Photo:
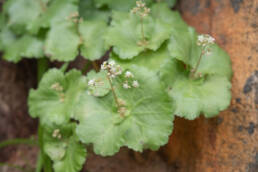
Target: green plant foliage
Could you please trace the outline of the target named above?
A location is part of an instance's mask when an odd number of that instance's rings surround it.
[[[174,114],[187,119],[192,120],[198,117],[202,114],[206,117],[213,117],[229,106],[231,98],[230,92],[232,71],[230,59],[226,52],[214,43],[214,39],[208,35],[198,35],[195,30],[187,25],[182,19],[179,13],[170,9],[175,5],[176,0],[64,0],[7,0],[0,15],[0,51],[3,51],[3,59],[12,62],[18,62],[23,58],[47,58],[52,61],[66,62],[61,69],[51,69],[44,74],[37,89],[30,89],[28,101],[30,115],[34,118],[40,118],[39,140],[42,156],[43,165],[51,168],[49,162],[45,160],[49,156],[53,162],[53,168],[55,172],[80,172],[85,161],[87,153],[85,146],[92,145],[95,153],[104,156],[114,155],[123,146],[141,152],[145,149],[156,150],[167,143],[173,128]],[[90,61],[100,62],[106,60],[100,67],[100,72],[90,71],[84,77],[79,70],[66,70],[70,68],[69,62],[75,59],[78,55]],[[39,71],[46,68],[45,63],[39,62]],[[90,69],[88,65],[84,69]],[[42,72],[38,72],[40,77]]]
[[[101,20],[107,22],[111,15],[111,13],[109,9],[104,8],[98,9],[94,3],[94,0],[80,0],[79,3],[79,12],[80,16],[84,18],[85,20],[90,21]]]
[[[48,57],[53,60],[66,61],[70,61],[74,59],[78,54],[78,50],[80,43],[80,38],[77,32],[76,26],[71,22],[67,22],[65,23],[61,23],[52,27],[51,27],[50,31],[49,31],[46,39],[45,52]]]
[[[197,34],[194,30],[194,29],[190,27],[186,30],[182,30],[178,29],[173,30],[172,35],[170,41],[168,45],[168,49],[172,57],[182,61],[187,65],[188,65],[192,68],[196,65],[201,53],[201,47],[197,45]],[[224,50],[220,48],[219,47],[219,46],[215,44],[210,46],[209,47],[212,53],[209,55],[205,55],[203,56],[199,67],[198,68],[197,73],[208,74],[214,74],[218,75],[225,76],[229,79],[230,79],[232,75],[232,71],[230,58]]]
[[[94,60],[99,59],[107,51],[108,47],[105,47],[103,38],[107,30],[107,24],[103,21],[99,20],[101,21],[85,21],[81,23],[80,22],[79,30],[82,40],[81,51],[81,55],[85,57],[87,58],[85,59]]]
[[[110,9],[115,10],[127,12],[135,6],[137,0],[94,0],[95,4],[97,8],[100,8],[106,5],[107,5]],[[150,5],[152,2],[152,0],[145,0],[144,2],[148,5]]]
[[[29,31],[32,29],[33,25],[33,24],[38,18],[41,15],[42,11],[40,0],[9,0],[5,3],[4,7],[4,11],[8,16],[8,26],[17,33],[20,34],[26,32],[24,31]]]
[[[78,0],[53,0],[53,2],[49,3],[50,4],[45,3],[45,7],[44,12],[40,17],[35,25],[37,24],[38,28],[42,27],[47,28],[57,25],[60,23],[62,23],[71,22],[70,18],[72,14],[74,14],[78,12]]]
[[[29,103],[29,112],[32,117],[38,117],[42,120],[40,122],[44,125],[49,125],[58,124],[56,125],[67,123],[73,116],[74,110],[74,106],[78,103],[80,95],[83,93],[86,93],[86,87],[87,85],[85,77],[82,77],[80,71],[72,70],[65,74],[60,71],[56,69],[50,69],[44,76],[41,81],[37,90],[31,90],[29,96],[28,105]]]
[[[54,163],[53,167],[55,171],[56,172],[77,172],[81,170],[84,163],[85,162],[87,153],[85,147],[79,141],[76,135],[74,135],[74,130],[76,125],[71,123],[71,124],[60,127],[52,128],[47,128],[47,129],[44,135],[44,150],[49,157],[51,158]]]
[[[17,62],[23,57],[31,58],[34,57],[43,57],[43,41],[39,39],[36,37],[29,35],[23,35],[22,37],[18,37],[10,30],[6,27],[5,27],[0,34],[0,40],[1,38],[0,45],[0,50],[5,50],[5,54],[4,54],[3,58],[9,61],[16,62]]]
[[[112,21],[111,26],[106,36],[106,41],[109,46],[113,46],[113,50],[120,58],[125,59],[131,59],[136,56],[140,53],[147,49],[156,51],[160,47],[162,43],[170,37],[171,30],[168,24],[159,20],[153,16],[146,17],[143,21],[143,24],[145,36],[148,42],[146,45],[139,45],[139,42],[142,41],[141,26],[139,17],[132,14],[125,13],[121,12],[114,12]]]
[[[202,113],[206,117],[212,117],[216,115],[221,111],[225,109],[229,106],[231,98],[231,91],[230,93],[231,84],[225,76],[213,75],[208,75],[202,78],[197,79],[193,79],[189,78],[189,71],[186,71],[184,65],[179,61],[172,59],[164,65],[160,74],[163,81],[166,83],[168,92],[175,102],[176,107],[175,114],[181,117],[192,120],[198,117]]]
[[[111,89],[105,72],[103,71],[101,71],[97,73],[94,71],[90,71],[87,75],[87,82],[89,83],[90,80],[95,81],[96,85],[94,87],[90,87],[88,88],[89,94],[97,97],[101,97],[107,95],[110,91]]]
[[[169,52],[167,48],[167,44],[165,43],[156,51],[148,50],[142,53],[135,57],[134,58],[133,60],[125,59],[121,59],[114,53],[111,54],[111,59],[115,60],[118,63],[122,66],[126,68],[131,66],[132,65],[137,64],[135,65],[141,66],[147,68],[152,71],[158,73],[163,66],[167,61],[171,59]]]
[[[118,98],[125,102],[127,109],[124,116],[118,113],[115,103],[114,98],[110,92],[107,96],[100,98],[83,94],[80,103],[77,108],[76,116],[80,122],[76,131],[80,139],[87,144],[92,143],[94,147],[94,152],[103,156],[112,155],[117,152],[121,146],[127,146],[136,151],[141,151],[145,148],[156,150],[167,142],[168,138],[172,131],[173,112],[170,99],[167,94],[163,91],[164,89],[161,85],[159,80],[153,72],[144,68],[135,66],[131,66],[130,71],[136,74],[135,79],[139,80],[140,87],[128,90],[122,87],[123,80],[121,77],[116,81],[114,85]]]
[[[168,7],[166,3],[164,3],[160,2],[162,3],[157,3],[152,5],[151,12],[152,16],[153,16],[159,20],[160,20],[165,23],[170,25],[171,28],[169,29],[177,29],[179,30],[187,28],[188,25],[183,21],[178,11],[173,11]]]

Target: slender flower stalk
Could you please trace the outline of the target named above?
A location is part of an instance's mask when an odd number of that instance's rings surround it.
[[[211,50],[207,47],[210,45],[214,44],[215,39],[209,35],[207,34],[203,34],[205,35],[200,35],[198,36],[197,45],[200,46],[201,46],[201,53],[198,60],[196,65],[191,71],[190,78],[196,78],[196,73],[199,67],[201,61],[204,55],[209,55],[211,54]],[[200,75],[201,77],[201,74]]]
[[[136,2],[136,7],[134,7],[131,11],[132,14],[135,14],[139,16],[140,18],[141,28],[141,32],[142,40],[138,42],[138,45],[142,46],[146,46],[148,44],[148,40],[147,42],[144,32],[144,18],[148,16],[150,12],[150,8],[147,8],[145,3],[141,0],[137,1]]]

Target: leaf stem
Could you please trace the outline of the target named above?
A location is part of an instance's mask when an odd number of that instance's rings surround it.
[[[202,48],[201,51],[201,53],[196,65],[192,71],[191,70],[190,78],[195,78],[195,75],[197,71],[200,64],[202,58],[204,54],[204,48]]]
[[[43,138],[44,130],[43,125],[42,127],[39,123],[38,132],[39,141],[40,151],[38,161],[41,161],[42,164],[44,169],[44,172],[52,172],[52,164],[50,159],[44,152],[44,143]],[[37,162],[37,164],[40,164],[40,162]],[[40,166],[39,167],[40,169]]]
[[[42,12],[45,12],[46,10],[46,4],[41,0],[39,1]]]
[[[38,83],[39,83],[42,77],[47,70],[48,68],[48,62],[47,58],[40,58],[42,59],[38,59],[37,64],[37,73]]]
[[[32,145],[36,145],[38,144],[37,140],[33,139],[23,138],[14,138],[16,139],[11,139],[4,141],[0,142],[0,148],[1,148],[12,145],[23,144]]]
[[[115,100],[117,107],[118,109],[120,105],[118,101],[118,98],[115,92],[113,85],[109,76],[107,74],[107,78],[109,82],[113,96]]]
[[[41,161],[39,162],[37,162],[37,170],[41,171],[42,165],[44,169],[44,172],[52,172],[52,164],[50,158],[45,154],[43,148],[44,150],[44,142],[43,137],[44,129],[39,122],[38,131],[38,139],[40,150],[39,156],[37,161]],[[41,58],[43,59],[38,59],[38,81],[39,83],[41,79],[46,71],[47,71],[48,67],[48,62],[47,58]]]
[[[147,41],[145,39],[144,30],[143,21],[143,17],[141,17],[141,30],[142,38],[143,42]]]

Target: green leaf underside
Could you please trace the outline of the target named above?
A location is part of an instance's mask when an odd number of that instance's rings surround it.
[[[77,108],[76,115],[80,122],[80,123],[76,130],[77,134],[82,141],[87,144],[92,143],[94,148],[94,152],[103,156],[112,155],[117,152],[118,152],[121,146],[127,146],[136,151],[141,151],[145,148],[156,150],[162,145],[167,143],[169,135],[171,134],[173,125],[173,115],[171,101],[168,97],[155,74],[147,69],[135,66],[131,66],[130,71],[132,71],[141,86],[137,88],[126,89],[122,88],[122,78],[117,79],[114,85],[116,93],[119,99],[125,101],[127,110],[125,116],[122,116],[118,113],[111,91],[107,96],[100,98],[83,94],[80,103]]]
[[[45,54],[50,57],[50,59],[54,60],[63,61],[70,61],[74,59],[78,54],[78,50],[80,42],[80,39],[78,34],[76,30],[76,26],[71,22],[66,22],[62,23],[57,24],[59,25],[54,25],[50,30],[47,36],[46,41]]]
[[[20,34],[26,31],[30,31],[32,29],[33,25],[33,24],[38,18],[42,12],[41,6],[40,4],[40,0],[10,0],[6,2],[4,6],[4,11],[8,16],[8,23],[9,27],[17,33]]]
[[[106,38],[107,45],[113,46],[113,50],[120,58],[125,59],[130,59],[136,56],[140,53],[147,49],[156,51],[160,47],[163,42],[169,38],[171,32],[170,25],[158,19],[153,16],[151,16],[144,18],[143,23],[144,33],[145,37],[148,42],[147,45],[138,45],[143,39],[142,37],[140,17],[136,16],[137,15],[120,12],[113,12],[113,19],[110,27],[107,33]]]
[[[53,167],[55,171],[56,172],[77,172],[81,170],[84,163],[85,162],[87,153],[85,147],[80,143],[78,139],[73,133],[75,126],[76,125],[71,124],[61,127],[57,127],[54,129],[50,128],[48,128],[48,129],[44,136],[44,150],[47,154],[53,161],[54,162]],[[55,138],[52,135],[55,129],[59,129],[61,135],[61,139]]]
[[[31,90],[29,96],[29,101],[28,99],[30,115],[33,117],[38,117],[41,119],[41,123],[44,125],[63,124],[68,122],[73,116],[74,106],[78,103],[80,94],[82,93],[86,93],[86,85],[87,87],[86,78],[82,77],[80,71],[72,70],[65,74],[60,71],[56,69],[52,69],[47,72],[43,77],[41,81],[37,90]],[[63,91],[58,91],[52,88],[54,84],[59,84],[63,89]]]
[[[105,35],[107,28],[107,24],[103,21],[85,21],[82,23],[80,23],[79,27],[79,31],[82,38],[83,42],[81,46],[81,53],[85,58],[90,60],[94,60],[98,59],[104,55],[108,48],[104,46],[104,41],[103,36]]]
[[[231,98],[231,91],[230,93],[231,84],[226,77],[221,76],[217,75],[208,75],[203,78],[194,80],[189,78],[189,73],[185,71],[184,67],[181,62],[176,60],[172,60],[165,65],[164,66],[161,75],[162,80],[167,84],[169,94],[175,102],[176,109],[175,114],[181,117],[192,120],[198,117],[202,113],[206,117],[212,117],[216,115],[221,111],[225,109],[229,106]]]
[[[43,41],[39,39],[36,37],[29,35],[23,35],[22,37],[18,38],[17,38],[15,34],[6,27],[5,26],[0,34],[0,38],[1,40],[0,45],[0,49],[4,51],[4,53],[3,58],[8,61],[14,62],[18,62],[20,60],[24,57],[30,58],[37,57],[35,58],[43,57],[44,53],[43,52]]]
[[[172,30],[172,35],[168,45],[168,48],[171,56],[177,59],[182,61],[186,64],[193,68],[196,66],[197,62],[200,57],[201,51],[201,47],[197,45],[197,34],[194,30],[194,29],[190,27],[187,29],[181,29],[183,30],[176,29]],[[225,51],[218,46],[218,45],[215,44],[208,47],[212,50],[210,55],[205,55],[203,56],[200,64],[196,73],[208,74],[212,74],[224,76],[228,78],[229,79],[231,79],[232,73],[231,63],[230,58]]]
[[[87,81],[92,80],[90,79],[94,79],[95,80],[97,85],[93,87],[88,87],[88,90],[90,94],[94,96],[101,97],[107,95],[110,91],[111,88],[110,87],[108,80],[106,76],[106,72],[102,71],[101,71],[97,73],[94,71],[90,71],[87,75]]]

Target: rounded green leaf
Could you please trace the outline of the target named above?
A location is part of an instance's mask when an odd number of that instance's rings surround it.
[[[142,32],[141,19],[137,15],[120,12],[114,12],[112,21],[111,26],[107,33],[106,38],[106,42],[108,46],[113,46],[113,50],[120,58],[125,59],[130,59],[136,56],[145,50],[148,49],[156,51],[160,47],[162,43],[170,37],[171,32],[170,25],[160,20],[154,16],[149,16],[143,19],[142,24],[143,22],[143,30],[145,39],[149,43],[140,45],[141,41],[143,41],[143,36]]]
[[[68,22],[70,21],[69,16],[70,18],[72,14],[78,13],[78,0],[54,0],[56,1],[51,2],[49,6],[47,6],[47,8],[45,12],[43,13],[41,17],[38,21],[38,25],[39,25],[43,27],[49,27],[54,25],[58,25],[58,23]]]
[[[66,61],[70,61],[74,59],[78,54],[78,50],[80,42],[80,38],[77,32],[76,27],[73,22],[63,22],[65,23],[60,23],[51,27],[51,28],[47,35],[45,46],[45,53],[51,60]]]
[[[205,117],[212,117],[216,115],[221,111],[225,109],[229,106],[231,98],[231,84],[226,77],[217,75],[206,75],[201,78],[197,79],[191,79],[189,76],[189,72],[185,71],[185,66],[179,61],[173,59],[164,66],[160,74],[162,80],[166,83],[168,92],[171,97],[175,102],[175,114],[181,117],[192,120],[196,118],[201,114],[204,114]]]
[[[79,3],[79,15],[84,18],[84,20],[90,21],[101,20],[107,23],[111,15],[111,11],[107,9],[98,9],[95,7],[94,0],[80,0]]]
[[[123,103],[125,110],[123,114],[119,113],[112,92],[101,98],[84,94],[82,95],[80,103],[77,107],[76,117],[80,122],[76,130],[80,140],[87,144],[93,143],[94,152],[103,156],[112,155],[117,152],[118,152],[121,146],[126,146],[136,151],[141,151],[145,148],[156,150],[161,146],[167,143],[169,135],[171,134],[173,125],[173,108],[171,100],[165,91],[156,74],[145,68],[134,66],[127,69],[132,72],[136,76],[132,79],[139,81],[139,88],[134,88],[126,89],[122,86],[125,81],[124,74],[118,78],[112,80],[115,92],[118,98],[118,101]]]
[[[101,58],[109,48],[104,46],[104,40],[103,36],[104,36],[107,30],[107,24],[103,21],[99,20],[101,21],[83,21],[79,26],[79,31],[82,39],[81,52],[82,56],[84,56],[84,58],[91,60],[95,60]]]
[[[97,73],[94,71],[89,71],[91,72],[87,73],[87,82],[91,81],[89,80],[94,80],[94,81],[96,85],[94,86],[88,86],[88,91],[89,94],[97,97],[101,97],[107,95],[110,91],[111,88],[110,87],[106,74],[106,72],[102,71],[101,71]]]
[[[8,0],[4,6],[4,11],[8,16],[8,24],[15,32],[16,33],[20,34],[26,31],[32,30],[31,29],[33,24],[39,17],[42,12],[42,9],[40,4],[40,0]]]
[[[76,135],[74,135],[74,131],[75,125],[71,124],[69,124],[64,126],[53,128],[47,128],[47,130],[44,135],[44,150],[49,157],[53,160],[53,167],[55,171],[56,172],[77,172],[81,170],[86,159],[87,152],[83,144],[80,143]],[[58,134],[58,137],[55,137],[54,133]]]
[[[85,91],[87,86],[86,79],[82,77],[80,71],[72,70],[65,74],[59,70],[53,69],[47,72],[43,77],[39,85],[39,88],[35,90],[33,88],[30,92],[28,102],[30,115],[33,117],[39,117],[41,123],[45,125],[62,124],[68,122],[72,117],[73,119],[74,106],[78,103],[80,94]]]
[[[175,28],[180,30],[182,29],[186,29],[188,26],[181,17],[179,12],[177,11],[171,10],[171,8],[165,3],[164,3],[160,2],[162,3],[157,3],[153,4],[152,9],[151,7],[151,12],[152,16],[153,16],[166,23],[170,25],[171,28],[175,29]],[[165,1],[172,1],[170,0],[162,0]]]
[[[188,29],[172,29],[172,35],[168,45],[168,47],[171,57],[175,58],[182,61],[186,64],[193,68],[195,67],[200,57],[201,51],[201,47],[197,45],[197,34],[193,28],[189,27]],[[209,46],[209,47],[211,54],[209,55],[203,55],[200,64],[198,68],[197,73],[208,74],[212,74],[224,76],[228,78],[229,80],[232,76],[232,70],[230,58],[226,52],[217,45],[215,44]]]
[[[19,37],[18,37],[11,31],[6,27],[0,33],[0,38],[1,40],[0,45],[0,49],[4,51],[4,53],[3,58],[8,61],[14,62],[18,62],[23,58],[21,57],[31,58],[36,57],[34,58],[39,58],[44,56],[43,47],[43,41],[40,39],[34,36],[24,34],[23,36]]]
[[[157,51],[148,50],[143,52],[137,56],[132,60],[126,59],[121,59],[114,53],[111,54],[111,58],[116,61],[120,65],[124,67],[130,67],[130,66],[135,64],[136,65],[141,66],[153,71],[154,72],[159,72],[160,68],[168,61],[166,60],[170,60],[171,58],[167,49],[167,44],[163,44]]]

